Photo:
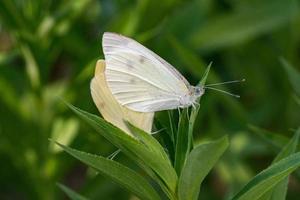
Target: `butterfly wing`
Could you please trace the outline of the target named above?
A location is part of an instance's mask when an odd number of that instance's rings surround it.
[[[119,103],[133,110],[143,112],[152,112],[161,110],[172,109],[181,106],[180,99],[184,96],[189,95],[189,84],[183,76],[172,66],[157,55],[139,43],[127,37],[112,33],[104,33],[103,38],[103,50],[105,55],[106,65],[106,69],[105,73],[108,85],[112,92],[112,93]]]
[[[153,121],[154,113],[152,112],[143,113],[134,111],[120,105],[113,96],[111,92],[106,83],[106,79],[104,74],[105,68],[105,62],[102,60],[98,60],[96,66],[95,75],[91,82],[91,93],[93,100],[97,107],[100,112],[105,119],[118,127],[126,132],[130,134],[130,131],[124,122],[124,120],[127,120],[134,125],[144,130],[149,133],[151,133],[151,130]]]

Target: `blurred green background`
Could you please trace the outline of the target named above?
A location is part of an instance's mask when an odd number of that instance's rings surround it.
[[[61,98],[89,112],[98,113],[91,99],[89,84],[94,72],[95,61],[103,57],[101,46],[102,33],[106,31],[117,32],[136,39],[172,64],[193,84],[197,83],[209,62],[214,61],[209,78],[209,83],[246,78],[246,82],[221,88],[242,95],[239,99],[208,91],[201,101],[202,105],[196,125],[195,137],[197,142],[227,134],[231,137],[230,149],[205,181],[201,193],[201,199],[226,199],[236,192],[252,177],[270,164],[274,156],[293,134],[292,130],[300,126],[300,74],[300,20],[299,1],[295,0],[103,0],[60,0],[0,0],[0,199],[65,199],[64,195],[56,185],[58,181],[92,199],[135,199],[130,194],[106,178],[99,176],[93,171],[49,143],[48,138],[53,138],[78,149],[107,156],[113,152],[115,148],[74,115],[58,98]],[[299,172],[291,176],[287,199],[298,199],[300,192]],[[130,164],[130,160],[121,154],[116,159]]]

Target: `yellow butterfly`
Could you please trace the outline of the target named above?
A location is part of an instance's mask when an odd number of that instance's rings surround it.
[[[105,60],[98,60],[96,65],[95,74],[91,82],[90,89],[91,87],[91,93],[93,100],[104,119],[113,124],[127,133],[131,135],[130,131],[127,127],[123,120],[127,120],[128,121],[137,127],[151,134],[152,123],[153,123],[154,112],[150,112],[146,113],[138,112],[131,110],[119,104],[115,98],[112,94],[107,84],[105,75],[104,71],[105,71]]]

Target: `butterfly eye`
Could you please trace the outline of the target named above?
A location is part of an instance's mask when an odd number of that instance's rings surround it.
[[[202,89],[199,87],[195,87],[195,95],[200,95],[202,93]]]

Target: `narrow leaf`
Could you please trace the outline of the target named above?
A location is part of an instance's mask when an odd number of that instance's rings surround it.
[[[182,171],[180,178],[179,177],[178,192],[179,200],[197,200],[200,190],[200,186],[202,182],[212,168],[220,157],[224,152],[228,146],[228,137],[224,137],[214,142],[205,143],[198,146],[192,150]]]
[[[140,175],[126,166],[122,165],[117,162],[100,156],[94,155],[73,149],[63,145],[56,143],[65,151],[74,157],[98,171],[103,175],[111,179],[136,195],[142,199],[153,200],[157,199],[158,200],[161,198],[159,196],[150,184]]]
[[[300,128],[298,128],[296,132],[289,142],[286,145],[282,150],[276,157],[272,163],[273,164],[289,156],[294,153],[295,153],[298,143],[300,132]]]
[[[288,61],[283,58],[280,58],[280,60],[284,68],[285,69],[291,84],[293,88],[297,94],[298,95],[300,95],[300,72],[299,72],[293,67],[291,65]]]
[[[294,98],[297,104],[300,106],[300,98],[298,96],[294,95]]]
[[[190,150],[193,149],[194,141],[193,135],[194,127],[195,122],[198,115],[198,113],[200,109],[200,98],[198,101],[199,104],[194,106],[193,108],[190,115],[189,120],[189,125],[188,134],[190,147],[189,148]]]
[[[190,144],[188,144],[192,141],[189,141],[188,132],[189,123],[188,118],[188,108],[185,108],[181,114],[179,119],[177,135],[176,143],[175,156],[175,162],[174,167],[178,175],[180,175],[183,165],[184,167],[185,162],[190,150]]]
[[[266,193],[260,200],[268,199],[275,200],[285,200],[286,198],[287,189],[288,185],[289,178],[287,176],[285,179],[280,182],[271,190]],[[299,128],[293,137],[282,150],[276,157],[272,163],[274,164],[275,163],[295,153],[298,143],[300,131],[300,128]]]
[[[288,139],[287,137],[282,135],[282,134],[272,132],[258,127],[250,124],[249,123],[248,127],[250,130],[260,138],[273,147],[274,147],[278,150],[279,149],[285,148],[283,147],[288,143]]]
[[[212,63],[213,62],[210,62],[201,80],[199,84],[197,85],[204,86],[205,85],[208,75],[209,74]]]
[[[62,184],[58,183],[57,182],[58,187],[63,191],[64,191],[67,196],[72,200],[88,200],[87,198],[82,196],[76,192]]]
[[[257,175],[243,187],[243,189],[238,192],[232,199],[233,200],[254,200],[258,199],[277,184],[283,180],[291,173],[297,169],[300,165],[300,153],[296,153],[286,158],[281,160],[263,171]]]

